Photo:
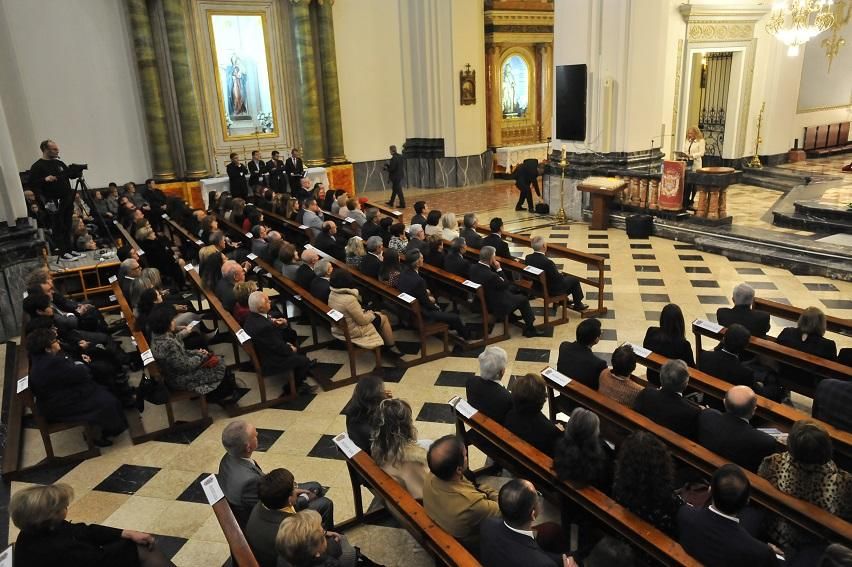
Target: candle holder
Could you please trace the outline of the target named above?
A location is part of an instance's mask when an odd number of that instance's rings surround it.
[[[560,194],[560,208],[556,216],[557,222],[564,224],[567,220],[567,216],[564,207],[564,187],[565,171],[568,165],[568,163],[564,147],[563,147],[559,164],[561,169]]]

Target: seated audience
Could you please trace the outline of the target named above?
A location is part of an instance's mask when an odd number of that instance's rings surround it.
[[[541,496],[531,482],[521,479],[514,479],[503,485],[499,492],[498,499],[499,512],[503,517],[487,518],[482,521],[480,529],[480,558],[484,567],[563,567],[568,561],[567,556],[562,556],[544,551],[537,542],[534,524],[542,512]]]
[[[20,531],[12,549],[13,555],[9,563],[27,567],[52,567],[57,565],[78,566],[164,567],[173,565],[157,547],[154,536],[146,533],[94,524],[72,523],[66,519],[74,494],[70,485],[58,483],[49,485],[34,485],[19,489],[12,497],[8,507],[11,520]]]
[[[482,239],[480,248],[487,246],[491,246],[495,248],[496,254],[498,257],[505,258],[512,258],[508,243],[502,239],[503,223],[502,219],[499,216],[491,219],[489,226],[491,232]]]
[[[525,324],[523,335],[527,337],[533,337],[542,336],[542,332],[534,327],[535,317],[528,297],[511,291],[510,283],[504,276],[493,247],[486,245],[480,251],[479,262],[471,266],[469,274],[471,280],[482,285],[484,289],[486,302],[490,314],[493,314],[497,321],[503,321],[507,316],[511,317],[514,311],[519,310]]]
[[[326,259],[321,259],[314,267],[314,279],[311,281],[309,290],[312,296],[318,299],[324,303],[328,303],[330,292],[330,280],[334,267],[332,263]]]
[[[418,300],[424,318],[428,321],[438,321],[446,323],[463,339],[467,340],[469,336],[469,331],[457,313],[446,312],[442,311],[436,300],[429,290],[424,279],[418,272],[424,263],[422,254],[416,250],[412,250],[406,254],[405,261],[406,265],[399,277],[398,289],[414,297]]]
[[[663,308],[660,315],[659,327],[648,327],[643,342],[643,347],[671,359],[681,359],[689,366],[694,367],[695,363],[692,347],[685,335],[685,323],[681,308],[677,305],[670,303]],[[660,372],[648,368],[646,375],[647,380],[652,384],[660,386]]]
[[[852,432],[852,392],[852,381],[833,379],[824,379],[819,382],[813,399],[812,416],[833,426],[844,431]]]
[[[632,374],[636,367],[636,357],[630,344],[624,344],[617,348],[612,355],[612,369],[604,368],[599,377],[599,392],[608,397],[628,407],[632,406],[637,396],[643,389]]]
[[[366,253],[364,242],[361,237],[356,235],[351,237],[347,242],[345,246],[344,253],[346,264],[355,268],[359,268],[362,260]]]
[[[366,241],[373,236],[381,236],[382,230],[378,219],[379,211],[375,208],[368,208],[365,213],[366,222],[364,224],[361,228],[361,235]]]
[[[279,558],[275,543],[279,528],[284,520],[297,514],[297,509],[304,509],[306,501],[313,493],[297,487],[293,474],[287,469],[277,468],[260,477],[257,487],[259,501],[251,510],[245,529],[245,537],[260,567],[277,567]],[[338,567],[354,567],[357,563],[356,551],[348,542],[344,535],[335,540],[335,534],[327,534],[329,541],[328,555],[339,561]],[[322,526],[326,529],[334,526]]]
[[[782,492],[811,503],[848,522],[852,520],[852,474],[838,468],[832,459],[833,451],[831,438],[822,426],[812,420],[800,420],[794,424],[789,434],[787,444],[788,451],[771,455],[765,458],[758,469],[758,474]],[[787,556],[807,545],[818,544],[820,539],[774,514],[770,521],[768,533],[769,539],[781,547]]]
[[[132,307],[133,306],[131,292],[131,283],[141,275],[142,269],[141,265],[138,259],[128,258],[121,262],[117,275],[122,293]]]
[[[425,237],[436,235],[440,236],[442,231],[440,224],[442,213],[440,210],[430,210],[426,217],[426,223],[424,227]]]
[[[227,424],[223,430],[221,440],[226,453],[220,461],[217,476],[219,484],[241,527],[245,527],[252,510],[259,501],[258,486],[264,473],[252,456],[258,445],[258,434],[255,426],[245,420],[234,420]],[[294,503],[297,509],[309,508],[321,514],[323,527],[333,527],[333,502],[320,494],[324,491],[318,482],[309,482],[296,485],[296,497]]]
[[[637,515],[670,536],[676,536],[675,518],[679,508],[685,503],[674,489],[674,466],[672,458],[665,445],[653,434],[643,431],[638,431],[628,436],[621,444],[615,464],[612,498]]]
[[[808,307],[802,313],[798,320],[796,327],[789,327],[782,330],[777,337],[777,343],[809,354],[834,361],[837,357],[837,347],[835,341],[824,337],[827,327],[825,315],[818,307]],[[818,383],[821,379],[820,375],[805,371],[790,365],[782,364],[780,370],[781,376],[791,381],[798,381],[810,379],[814,383]]]
[[[227,372],[224,362],[213,353],[204,349],[187,350],[182,340],[177,336],[177,332],[174,309],[167,306],[160,306],[153,309],[148,320],[148,325],[151,332],[150,348],[168,386],[174,390],[183,391],[191,391],[205,395],[208,401],[224,405],[236,403],[236,389],[233,375]]]
[[[693,440],[697,439],[697,429],[698,417],[701,411],[700,406],[684,398],[683,393],[689,382],[688,368],[685,362],[679,359],[666,361],[660,372],[661,387],[658,389],[650,385],[639,393],[633,405],[634,410],[655,422],[683,436]]]
[[[429,211],[426,201],[417,201],[414,205],[415,214],[412,218],[410,222],[411,226],[416,224],[425,227],[426,223],[426,216]]]
[[[753,309],[754,295],[754,290],[749,284],[741,283],[735,287],[732,294],[733,308],[722,307],[717,309],[717,320],[720,325],[727,327],[735,323],[739,323],[747,328],[754,337],[765,337],[770,328],[770,317],[768,313]]]
[[[63,352],[56,334],[50,327],[32,330],[26,337],[26,348],[30,357],[29,386],[34,397],[37,408],[48,422],[84,422],[90,424],[96,431],[94,443],[102,447],[111,445],[109,438],[117,436],[128,427],[122,406],[118,399],[105,388],[94,381],[90,371],[84,363],[73,361]]]
[[[344,218],[352,218],[357,224],[360,227],[364,225],[366,221],[366,217],[361,208],[361,204],[358,199],[351,198],[347,199],[345,208],[346,214],[343,214],[343,208],[340,215]]]
[[[408,242],[404,252],[407,253],[414,249],[418,250],[421,254],[425,255],[428,251],[428,245],[425,239],[425,233],[422,225],[412,223],[409,228],[408,233]]]
[[[526,255],[525,264],[541,269],[545,272],[549,296],[570,295],[572,299],[572,309],[576,311],[583,311],[589,308],[583,301],[584,295],[579,281],[576,277],[561,273],[554,262],[546,256],[547,246],[545,238],[541,236],[534,236],[531,240],[532,254]]]
[[[271,313],[271,301],[263,291],[255,291],[248,298],[250,312],[246,318],[244,328],[251,338],[261,364],[261,370],[264,376],[276,375],[287,370],[292,370],[298,394],[313,394],[315,389],[305,382],[312,364],[304,354],[299,353],[295,341],[295,333],[289,326],[287,320],[278,313]]]
[[[296,280],[298,271],[301,264],[299,254],[295,246],[288,242],[284,242],[281,246],[278,253],[278,258],[274,266],[286,277],[292,280]]]
[[[469,403],[490,418],[499,423],[503,423],[507,414],[512,409],[512,394],[500,383],[507,366],[507,354],[505,350],[496,346],[487,346],[478,357],[480,371],[478,376],[471,376],[466,382],[466,398]]]
[[[227,260],[224,255],[216,251],[205,258],[201,263],[199,269],[199,275],[202,281],[209,290],[215,290],[222,277],[222,267]]]
[[[584,408],[577,408],[572,411],[564,433],[557,443],[554,458],[554,468],[560,480],[568,480],[595,487],[608,493],[612,485],[613,472],[612,467],[613,453],[600,437],[600,420],[596,414]]]
[[[236,302],[234,294],[234,286],[240,282],[245,281],[245,271],[240,264],[232,260],[228,260],[222,266],[221,271],[222,275],[215,288],[214,292],[217,298],[221,301],[224,308],[228,311],[232,311]]]
[[[539,374],[529,373],[517,377],[511,391],[512,408],[506,414],[503,424],[508,430],[547,455],[553,456],[556,444],[562,436],[560,429],[549,420],[541,411],[546,400],[546,388],[544,380]]]
[[[392,397],[391,392],[386,389],[383,379],[375,374],[371,374],[358,380],[354,389],[352,397],[343,409],[343,413],[346,417],[346,429],[348,435],[356,445],[369,454],[371,450],[371,436],[376,413],[382,400]]]
[[[481,248],[482,244],[482,239],[477,230],[478,224],[478,220],[475,213],[467,213],[464,215],[463,222],[464,228],[460,231],[459,236],[465,239],[466,243],[473,248]]]
[[[301,208],[302,214],[301,224],[307,226],[311,231],[313,236],[317,237],[322,230],[324,222],[324,216],[314,198],[310,197],[305,200]]]
[[[466,242],[463,237],[459,237],[452,240],[450,246],[446,248],[443,263],[443,268],[447,271],[467,278],[469,274],[471,264],[463,255],[466,249]]]
[[[753,472],[757,470],[764,457],[779,451],[780,447],[773,437],[754,428],[750,423],[755,411],[757,400],[753,390],[746,386],[734,386],[727,392],[724,402],[726,412],[722,413],[714,409],[703,410],[698,419],[698,440],[701,445],[721,456]]]
[[[405,233],[405,225],[402,223],[395,223],[389,228],[390,235],[390,239],[388,244],[388,248],[396,250],[398,253],[403,254],[406,250],[408,243],[408,239]]]
[[[175,286],[182,287],[184,284],[184,272],[183,268],[185,264],[184,259],[176,257],[175,252],[172,251],[168,242],[161,240],[149,225],[140,229],[136,233],[135,238],[137,242],[145,252],[147,256],[148,265],[158,268]]]
[[[381,346],[384,353],[400,358],[403,354],[396,348],[393,332],[388,317],[383,313],[363,309],[359,292],[355,287],[355,283],[348,271],[344,270],[338,270],[332,273],[330,280],[330,292],[328,300],[328,306],[342,314],[352,342],[361,348],[372,349]],[[330,333],[339,340],[345,340],[345,336],[339,326],[333,325]]]
[[[686,552],[707,567],[772,567],[778,565],[774,549],[768,544],[761,542],[753,536],[740,524],[739,515],[749,502],[750,484],[746,475],[736,464],[726,464],[718,469],[713,475],[711,487],[712,504],[707,508],[695,508],[689,505],[682,506],[677,515],[677,525],[680,542]]]
[[[556,369],[561,373],[580,382],[590,388],[597,390],[599,386],[599,376],[607,367],[606,361],[598,357],[590,349],[599,342],[602,333],[600,320],[593,318],[581,320],[576,329],[576,342],[562,342],[559,348],[559,355]]]
[[[699,354],[698,367],[702,371],[734,385],[742,385],[759,390],[759,387],[755,387],[754,372],[750,367],[744,364],[741,358],[751,337],[750,331],[742,325],[736,323],[729,326],[719,344],[714,351],[704,351]]]
[[[315,237],[313,244],[316,248],[330,255],[339,260],[343,261],[346,257],[347,252],[345,248],[349,246],[337,237],[337,225],[332,221],[324,221],[321,226],[321,231]],[[361,237],[352,237],[356,239]]]
[[[341,214],[341,209],[346,209],[346,203],[348,199],[348,194],[344,191],[341,193],[337,194],[336,198],[334,202],[331,207],[331,212],[334,214],[345,218],[345,216]]]
[[[320,515],[312,510],[304,510],[284,519],[279,528],[275,540],[275,545],[279,555],[279,567],[283,564],[293,567],[339,567],[354,566],[357,561],[357,554],[349,550],[350,546],[342,535],[325,529],[321,523]]]
[[[475,485],[464,476],[468,466],[468,458],[467,449],[463,441],[454,435],[447,435],[437,440],[430,446],[427,457],[429,469],[423,488],[423,506],[427,514],[436,524],[458,540],[468,549],[475,553],[479,550],[480,527],[484,519],[500,517],[500,510],[497,502],[498,492],[484,485]]]
[[[266,226],[260,224],[256,224],[251,227],[252,240],[251,238],[251,252],[261,258],[266,258],[266,251],[269,245],[268,239],[269,231]]]
[[[314,271],[315,264],[321,259],[319,255],[315,250],[309,249],[305,249],[301,255],[301,264],[296,273],[295,279],[296,283],[306,291],[310,289],[310,285],[315,276]]]
[[[441,227],[442,229],[440,235],[443,240],[452,240],[455,238],[459,237],[459,229],[455,214],[451,212],[447,212],[441,218]]]
[[[365,245],[366,253],[361,259],[358,266],[361,272],[373,278],[378,279],[379,273],[381,269],[384,249],[383,241],[380,236],[375,235],[368,238]],[[377,209],[370,209],[371,212]]]
[[[429,264],[442,269],[444,268],[444,240],[438,235],[433,235],[426,238],[427,247],[427,251],[424,257],[424,261]]]
[[[419,500],[423,498],[423,486],[427,470],[426,451],[418,442],[410,405],[403,400],[390,398],[381,401],[375,414],[370,453],[377,464],[414,498]]]
[[[395,249],[386,249],[383,253],[382,265],[378,277],[379,280],[386,283],[394,288],[398,288],[400,273],[401,275],[401,268],[399,252]]]
[[[235,284],[233,290],[235,303],[231,312],[237,322],[243,327],[250,312],[248,301],[251,294],[258,290],[257,282],[251,281],[243,281]]]

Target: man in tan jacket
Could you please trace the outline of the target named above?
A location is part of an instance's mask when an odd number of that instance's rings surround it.
[[[480,523],[487,518],[501,516],[497,500],[499,492],[484,486],[478,487],[463,476],[468,466],[467,450],[463,442],[453,434],[437,439],[430,447],[426,460],[430,471],[426,476],[423,489],[423,502],[425,510],[432,520],[473,552],[478,553]]]

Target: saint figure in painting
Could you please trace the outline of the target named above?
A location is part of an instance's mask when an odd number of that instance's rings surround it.
[[[228,112],[231,116],[248,114],[246,103],[246,76],[244,71],[240,68],[239,59],[236,55],[231,55],[230,64],[226,70],[227,79],[228,107]]]

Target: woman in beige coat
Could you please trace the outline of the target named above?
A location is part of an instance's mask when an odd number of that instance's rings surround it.
[[[371,454],[376,463],[415,499],[422,500],[424,479],[428,470],[426,449],[431,442],[418,441],[411,406],[404,400],[391,398],[381,401],[373,417],[373,429],[371,443]]]
[[[329,307],[343,314],[351,338],[354,344],[362,348],[371,349],[382,346],[384,352],[398,357],[403,354],[396,348],[392,329],[388,317],[383,313],[370,310],[364,310],[360,302],[360,295],[349,272],[341,269],[333,272],[330,279],[330,293],[328,303]],[[344,341],[344,337],[338,326],[333,326],[331,331],[334,337]]]

